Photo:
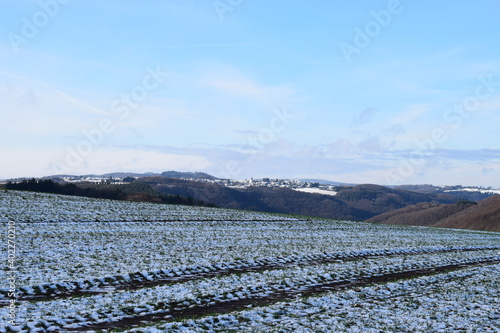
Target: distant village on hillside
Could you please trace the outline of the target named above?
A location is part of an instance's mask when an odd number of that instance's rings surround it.
[[[325,180],[313,179],[300,179],[254,178],[238,180],[232,179],[221,179],[202,172],[186,172],[168,171],[160,174],[150,173],[139,174],[137,173],[121,173],[119,172],[101,175],[61,175],[46,177],[45,178],[60,182],[73,183],[115,184],[113,185],[127,184],[144,177],[163,177],[176,178],[184,180],[216,184],[230,188],[241,189],[254,187],[269,188],[287,188],[308,193],[316,193],[330,195],[335,195],[340,188],[347,186],[353,186],[357,184],[334,182]],[[454,185],[450,186],[418,185],[405,185],[401,186],[387,186],[390,187],[397,187],[408,190],[420,192],[419,189],[427,187],[444,192],[459,192],[464,191],[488,194],[500,194],[500,189],[495,189],[491,187],[471,186]]]

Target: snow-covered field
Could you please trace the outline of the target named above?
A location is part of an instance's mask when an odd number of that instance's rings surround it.
[[[446,190],[443,192],[457,192],[462,191],[475,192],[491,194],[500,194],[500,190],[498,189],[491,189],[471,188],[460,188],[462,189],[452,190]]]
[[[319,194],[335,196],[338,193],[335,191],[325,190],[317,188],[295,188],[294,190],[302,192],[309,193]]]
[[[498,279],[500,272],[500,264],[490,266],[466,269],[460,271],[347,290],[315,297],[301,298],[286,302],[280,302],[271,306],[258,308],[195,320],[187,320],[182,323],[159,324],[153,327],[127,330],[127,332],[206,332],[210,330],[218,332],[302,332],[318,333],[345,332],[368,332],[372,333],[387,332],[500,332],[500,315],[498,305],[500,294]]]
[[[134,332],[201,332],[206,331],[289,332],[500,332],[500,311],[495,303],[500,295],[500,233],[416,227],[408,227],[315,219],[309,220],[261,213],[194,207],[124,202],[24,192],[0,191],[0,225],[3,231],[14,224],[16,235],[16,313],[18,325],[0,324],[0,332],[17,331],[96,331],[110,329]],[[0,284],[1,317],[9,318],[9,282],[5,277]],[[8,252],[4,249],[0,255],[2,271],[9,274]]]

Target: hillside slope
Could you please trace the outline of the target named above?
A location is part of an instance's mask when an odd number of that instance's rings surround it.
[[[496,191],[492,189],[489,190],[487,189],[476,187],[465,187],[460,185],[450,186],[437,186],[426,184],[422,185],[403,185],[394,187],[395,189],[404,190],[425,194],[444,195],[451,196],[455,197],[459,199],[473,201],[479,201],[487,198],[495,194]]]
[[[424,203],[410,206],[382,214],[367,220],[367,222],[391,224],[442,227],[451,228],[492,231],[500,232],[500,195],[495,195],[476,203],[464,201],[453,204],[432,204]]]
[[[147,177],[139,180],[150,185],[160,192],[173,195],[188,196],[194,198],[201,198],[216,205],[217,207],[235,209],[287,214],[304,215],[329,218],[351,220],[360,220],[368,218],[375,214],[352,207],[340,200],[332,196],[306,193],[296,191],[286,188],[272,188],[252,187],[245,189],[236,189],[216,184],[161,177]]]
[[[500,232],[500,195],[495,195],[481,201],[476,205],[469,208],[440,221],[433,226],[439,227],[482,230]]]
[[[475,204],[471,202],[462,202],[464,203],[450,204],[440,204],[422,203],[406,207],[378,215],[366,221],[366,222],[401,225],[433,226],[440,221],[466,209]]]
[[[163,177],[145,177],[137,180],[147,183],[157,190],[164,193],[189,197],[206,202],[210,202],[221,208],[227,208],[267,212],[293,214],[328,218],[360,221],[368,219],[376,215],[422,202],[433,203],[452,203],[457,200],[453,196],[414,193],[410,191],[391,189],[383,186],[367,184],[365,185],[347,186],[340,188],[335,196],[300,192],[289,188],[250,187],[246,188],[233,188],[213,183],[193,181]]]
[[[456,198],[446,195],[425,194],[408,191],[407,190],[391,189],[380,185],[368,184],[363,184],[345,188],[339,191],[335,197],[347,203],[354,208],[370,212],[373,216],[419,203],[452,203],[456,202]]]

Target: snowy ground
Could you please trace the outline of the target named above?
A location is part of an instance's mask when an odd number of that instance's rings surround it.
[[[5,231],[10,220],[16,223],[16,254],[18,298],[16,313],[24,331],[43,332],[98,325],[150,314],[209,307],[220,302],[246,301],[254,297],[270,297],[281,290],[292,291],[317,284],[344,281],[420,268],[437,267],[460,263],[488,262],[500,256],[500,234],[496,233],[417,227],[406,227],[314,219],[310,221],[276,215],[206,208],[123,202],[23,192],[0,191],[0,227]],[[178,318],[174,324],[168,315],[160,321],[140,324],[145,328],[131,328],[130,332],[164,331],[169,332],[228,331],[269,332],[500,332],[499,312],[493,301],[499,297],[499,264],[487,264],[434,275],[356,287],[309,297],[296,295],[292,299],[243,311],[218,313],[195,320]],[[83,291],[107,291],[106,293],[58,298],[54,297],[65,285],[77,286]],[[124,290],[122,284],[132,282],[138,284],[159,281],[169,276],[189,279]],[[8,304],[8,282],[3,278],[0,285],[0,303]],[[0,324],[0,332],[17,329],[6,324]],[[45,295],[43,300],[20,298],[31,295]],[[1,251],[0,260],[7,262],[7,251]],[[3,306],[0,316],[7,317],[9,309]],[[203,277],[203,271],[224,274]]]
[[[272,306],[205,318],[198,320],[188,320],[183,323],[175,323],[146,328],[129,330],[126,332],[206,332],[210,330],[217,332],[323,332],[450,332],[500,332],[500,310],[497,303],[500,298],[500,288],[498,280],[500,265],[496,265],[469,269],[461,271],[366,287],[314,297],[279,303]]]
[[[335,196],[338,193],[334,191],[325,190],[317,188],[295,188],[294,190],[307,193],[311,193],[327,195]]]
[[[458,190],[446,190],[443,192],[455,192],[464,191],[475,192],[491,194],[500,194],[500,190],[498,189],[489,189],[471,188],[462,188]]]

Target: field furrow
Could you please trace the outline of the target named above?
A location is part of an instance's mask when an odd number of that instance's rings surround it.
[[[308,266],[319,265],[336,262],[359,260],[365,258],[371,258],[395,256],[455,252],[468,252],[500,249],[500,246],[452,247],[445,247],[374,250],[311,254],[299,256],[265,258],[249,261],[242,261],[227,263],[219,263],[208,266],[196,266],[185,268],[176,268],[145,272],[137,272],[124,275],[110,276],[86,280],[58,283],[50,283],[20,288],[17,292],[18,300],[46,301],[46,300],[103,293],[108,293],[115,290],[128,289],[137,289],[179,283],[212,277],[280,269],[296,266]],[[9,289],[1,289],[0,294],[0,305],[9,293]]]
[[[27,329],[31,326],[44,328],[57,327],[62,330],[70,329],[76,331],[99,330],[113,328],[124,328],[147,323],[170,321],[187,318],[200,317],[207,314],[224,313],[240,310],[244,310],[247,306],[263,306],[273,304],[281,301],[294,299],[298,296],[303,297],[322,293],[387,282],[458,270],[470,267],[500,262],[500,256],[492,257],[475,257],[464,259],[455,259],[443,258],[431,262],[427,261],[398,265],[386,265],[353,272],[346,275],[333,273],[310,276],[295,280],[271,284],[242,287],[211,295],[200,295],[193,299],[188,299],[171,302],[161,302],[141,307],[125,308],[111,312],[99,311],[87,316],[82,315],[31,323],[23,328]]]
[[[497,277],[500,273],[500,264],[488,264],[389,282],[372,284],[304,297],[300,297],[270,305],[212,315],[197,319],[189,319],[168,323],[160,323],[124,330],[129,333],[190,332],[194,333],[201,332],[301,332],[305,333],[358,332],[378,333],[383,332],[412,332],[417,333],[440,332],[452,332],[483,333],[500,331],[500,313],[498,309],[498,301],[500,294]]]

